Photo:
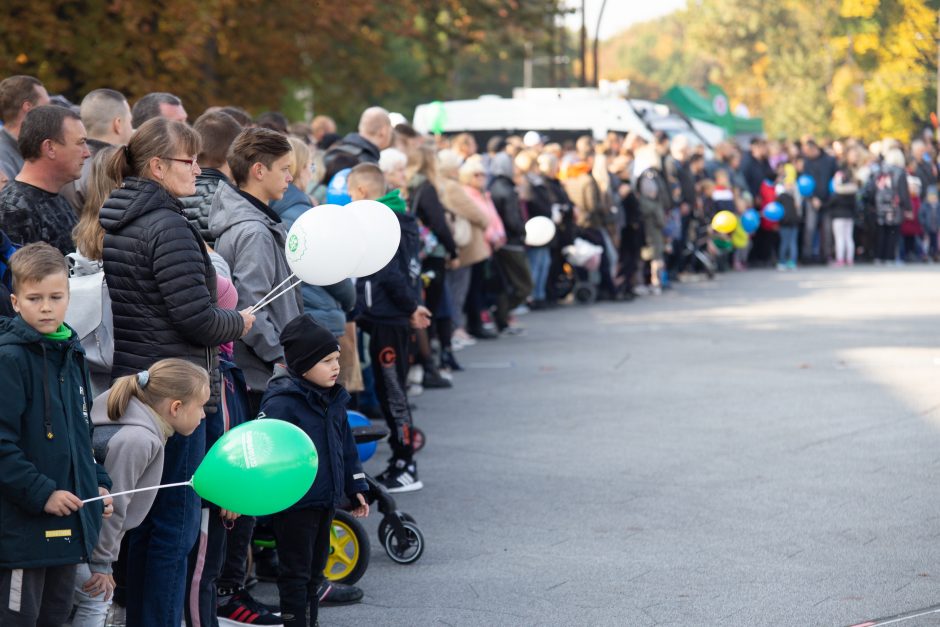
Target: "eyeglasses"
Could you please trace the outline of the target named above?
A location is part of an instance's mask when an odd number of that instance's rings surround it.
[[[188,159],[168,157],[162,157],[163,159],[168,160],[184,163],[191,168],[198,167],[197,159]]]

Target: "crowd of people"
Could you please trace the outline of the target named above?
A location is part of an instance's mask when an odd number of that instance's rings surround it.
[[[519,317],[572,300],[574,284],[587,282],[600,300],[621,301],[660,293],[692,272],[762,265],[794,270],[800,262],[852,265],[859,256],[880,263],[935,259],[938,253],[937,146],[929,135],[905,147],[890,139],[866,147],[855,141],[749,142],[745,150],[728,141],[707,152],[684,136],[609,133],[602,142],[587,136],[559,142],[535,132],[488,138],[483,147],[472,134],[428,137],[376,106],[363,111],[356,132],[340,135],[329,116],[295,124],[276,111],[253,117],[237,106],[210,107],[191,124],[181,99],[169,93],[150,93],[133,103],[114,89],[94,89],[76,106],[51,99],[40,80],[18,75],[0,81],[0,291],[0,388],[9,408],[0,421],[0,613],[3,625],[62,624],[103,626],[118,577],[129,625],[315,625],[318,603],[358,601],[362,591],[323,580],[332,511],[339,506],[368,516],[362,469],[345,419],[347,405],[388,426],[391,457],[378,479],[392,494],[420,490],[411,399],[430,388],[451,388],[465,347],[525,333]],[[321,452],[320,472],[312,489],[298,504],[268,521],[279,546],[290,548],[274,569],[281,607],[271,609],[250,597],[248,560],[257,521],[203,501],[191,490],[159,490],[148,497],[110,496],[108,492],[187,481],[213,443],[229,428],[257,416],[289,420],[307,431]],[[290,225],[311,206],[365,199],[384,203],[400,223],[401,241],[390,263],[374,275],[326,286],[304,284],[258,308],[253,307],[291,281],[285,246]],[[708,226],[718,210],[740,214],[778,202],[784,213],[735,243]],[[526,225],[534,218],[549,219],[556,228],[549,241],[532,241]]]

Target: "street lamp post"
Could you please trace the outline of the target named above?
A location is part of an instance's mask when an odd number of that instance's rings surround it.
[[[603,0],[599,11],[593,46],[594,83],[595,88],[599,86],[599,32],[601,25],[603,15],[607,4],[607,0]]]

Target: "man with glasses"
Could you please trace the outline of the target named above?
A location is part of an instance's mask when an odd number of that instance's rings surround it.
[[[69,203],[59,192],[63,186],[81,177],[83,163],[90,155],[86,140],[86,132],[79,115],[66,108],[53,105],[45,105],[31,109],[24,119],[18,138],[18,147],[25,161],[21,171],[0,193],[0,227],[17,246],[40,241],[48,242],[65,254],[75,250],[71,234],[76,222],[76,217]]]

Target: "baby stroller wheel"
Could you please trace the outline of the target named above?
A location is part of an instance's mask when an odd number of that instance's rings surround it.
[[[331,530],[329,555],[324,575],[330,581],[347,584],[353,584],[361,578],[368,568],[370,556],[370,544],[367,533],[361,523],[349,513],[343,510],[337,510],[334,519]]]
[[[389,520],[389,516],[385,516],[380,522],[378,529],[378,536],[380,543],[384,544],[386,536],[392,528]],[[402,512],[398,512],[402,520],[407,522],[416,523],[415,519],[409,514]]]
[[[400,564],[409,564],[418,560],[423,552],[424,546],[424,539],[422,533],[415,523],[408,521],[402,521],[403,531],[398,535],[391,527],[386,534],[384,544],[386,552],[391,560]]]
[[[416,427],[412,427],[411,432],[412,441],[412,445],[414,452],[417,452],[424,448],[426,442],[426,438],[425,433],[421,429]]]
[[[574,297],[577,302],[585,305],[594,303],[597,296],[597,290],[595,286],[589,283],[583,282],[578,282],[574,288]]]

